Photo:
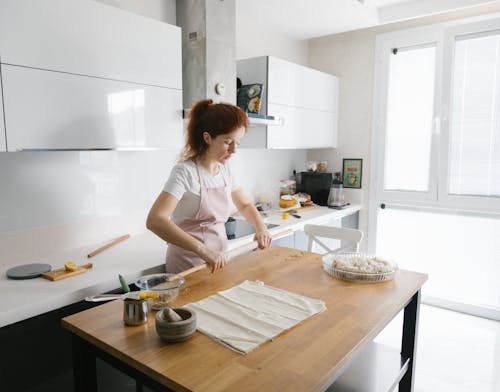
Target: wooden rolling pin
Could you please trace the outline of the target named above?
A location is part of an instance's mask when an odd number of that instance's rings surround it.
[[[231,260],[236,257],[240,255],[256,249],[258,246],[258,242],[254,241],[250,243],[226,252],[225,253],[229,260]],[[203,269],[208,268],[207,262],[197,266],[196,266],[181,272],[170,278],[169,281],[177,279],[183,277],[185,277],[195,272]],[[293,229],[287,229],[271,236],[272,240],[275,240],[286,236],[293,233]]]
[[[113,240],[101,247],[93,251],[87,255],[87,258],[90,258],[113,246],[131,237],[127,234],[122,236],[121,236]]]

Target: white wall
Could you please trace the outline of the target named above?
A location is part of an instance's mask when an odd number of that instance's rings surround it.
[[[174,25],[176,24],[176,0],[97,0],[92,0],[113,6],[141,15],[162,21]]]
[[[149,208],[161,189],[179,155],[179,150],[140,152],[30,152],[0,153],[0,249],[0,264],[7,258],[21,261],[40,254],[52,253],[57,249],[73,248],[95,242],[105,241],[114,236],[144,230],[145,217]],[[294,169],[303,170],[306,156],[306,150],[276,151],[268,150],[248,150],[237,152],[233,165],[250,197],[271,189],[278,189],[279,179],[289,177]],[[301,63],[307,63],[307,44],[299,43],[279,37],[274,40],[262,40],[257,46],[251,30],[244,32],[238,29],[237,42],[239,52],[254,55],[271,54]],[[175,23],[175,0],[99,0],[104,3],[170,23]],[[17,252],[9,251],[9,245],[16,243]],[[18,238],[31,238],[31,243],[24,243]],[[54,238],[53,233],[61,234],[60,238]]]
[[[266,55],[270,55],[303,65],[308,66],[308,41],[292,39],[274,31],[268,26],[264,26],[257,21],[246,19],[240,16],[237,8],[236,17],[236,55],[237,59],[241,59]],[[238,1],[235,6],[238,7]]]
[[[350,201],[363,204],[363,209],[360,214],[360,229],[367,233],[368,223],[368,201],[370,193],[371,165],[372,104],[375,61],[375,40],[377,35],[385,32],[398,30],[495,12],[500,11],[500,3],[475,7],[466,10],[454,12],[371,28],[314,39],[309,41],[309,66],[339,76],[339,121],[338,148],[333,150],[308,150],[308,159],[315,160],[327,160],[334,171],[341,171],[343,158],[363,158],[363,169],[362,190],[350,189],[346,191],[346,198]]]

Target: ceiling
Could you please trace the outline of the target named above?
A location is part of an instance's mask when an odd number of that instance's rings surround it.
[[[294,39],[307,39],[399,21],[471,6],[489,3],[496,3],[500,1],[482,0],[236,0],[237,19],[256,22],[254,27],[273,31]]]

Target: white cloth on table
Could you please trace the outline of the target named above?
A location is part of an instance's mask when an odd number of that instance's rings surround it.
[[[250,352],[265,342],[312,316],[326,310],[325,302],[266,285],[261,281],[246,281],[230,289],[219,292],[200,301],[189,304],[184,306],[197,313],[197,329],[201,332],[232,349],[240,353],[245,354]]]

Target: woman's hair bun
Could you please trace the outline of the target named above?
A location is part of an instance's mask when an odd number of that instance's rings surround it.
[[[194,106],[192,107],[191,112],[191,117],[196,117],[202,114],[202,112],[206,111],[212,104],[213,106],[213,100],[211,99],[204,99],[196,102]]]

